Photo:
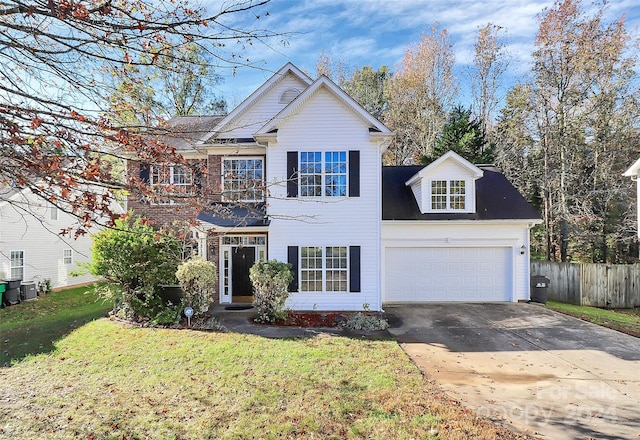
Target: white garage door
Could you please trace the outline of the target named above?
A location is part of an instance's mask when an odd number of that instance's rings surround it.
[[[387,247],[385,254],[385,297],[383,301],[392,302],[457,301],[481,302],[488,301],[512,301],[512,288],[511,290],[513,267],[510,248],[486,248],[411,248]]]

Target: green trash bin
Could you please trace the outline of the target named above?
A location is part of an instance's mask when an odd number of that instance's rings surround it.
[[[3,295],[6,290],[6,284],[4,281],[0,281],[0,307],[2,307],[4,306]]]

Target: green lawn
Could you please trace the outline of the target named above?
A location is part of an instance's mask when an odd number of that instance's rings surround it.
[[[96,298],[88,287],[78,287],[50,293],[39,297],[35,300],[21,302],[20,304],[0,309],[0,366],[8,366],[12,362],[22,359],[28,355],[49,352],[54,349],[54,342],[82,325],[99,317],[105,316],[111,307]]]
[[[72,312],[93,305],[93,298],[78,295],[76,306],[54,307],[46,314],[44,298],[28,306],[34,308],[29,314],[15,306],[2,310],[3,329],[23,325],[23,319],[30,319],[30,336],[35,337],[48,330],[50,317],[67,314],[69,327],[58,326],[56,331],[63,336],[55,340],[52,348],[14,362],[11,367],[0,368],[0,439],[273,439],[277,438],[308,439],[374,438],[381,439],[521,439],[526,438],[477,417],[458,402],[452,401],[431,381],[424,377],[395,341],[328,336],[294,339],[273,339],[243,334],[131,327],[105,318],[82,325]],[[17,351],[17,341],[3,343],[12,354]],[[58,338],[52,333],[40,338],[47,341]],[[73,320],[78,328],[67,334]],[[85,320],[90,313],[83,311],[77,313]],[[61,291],[60,301],[72,295]]]
[[[549,301],[546,306],[553,310],[572,316],[603,326],[611,328],[640,338],[640,311],[637,309],[620,309],[614,310],[604,309],[586,306],[580,306]]]

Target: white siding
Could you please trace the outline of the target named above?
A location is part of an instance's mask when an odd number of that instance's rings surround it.
[[[512,301],[529,300],[529,227],[527,223],[509,222],[454,221],[440,222],[402,222],[384,221],[382,225],[382,261],[387,261],[386,249],[411,247],[423,248],[507,248],[512,258],[512,273],[506,275],[512,277]],[[382,278],[386,280],[386,272],[383,264],[382,271]],[[524,244],[526,252],[521,256],[521,249]],[[383,291],[383,301],[387,291]]]
[[[419,208],[422,213],[423,213],[427,210],[423,206],[425,202],[423,199],[423,191],[422,189],[423,185],[421,180],[418,180],[411,185],[412,192],[413,190],[414,197],[418,204]],[[430,201],[426,201],[427,204]]]
[[[0,207],[0,269],[2,277],[9,277],[10,271],[10,251],[15,250],[24,251],[24,281],[50,279],[53,287],[62,287],[90,282],[95,280],[91,275],[84,275],[77,277],[71,276],[71,272],[79,270],[78,263],[90,262],[92,238],[88,234],[75,239],[67,236],[62,237],[58,235],[61,230],[75,223],[71,216],[59,210],[57,220],[50,220],[50,207],[27,192],[30,205],[28,214],[18,210],[9,204],[5,203]],[[73,264],[64,264],[63,253],[65,249],[72,249]]]
[[[287,105],[280,102],[280,96],[288,89],[295,88],[301,91],[308,87],[302,81],[291,75],[287,75],[277,82],[260,97],[256,98],[254,102],[243,113],[233,120],[218,133],[218,138],[250,138],[264,125],[280,112]]]
[[[361,310],[366,303],[373,311],[381,308],[379,283],[380,263],[379,257],[380,211],[380,180],[381,176],[380,147],[377,142],[372,142],[368,130],[368,125],[332,94],[322,88],[279,126],[277,143],[269,145],[267,152],[267,172],[269,188],[268,213],[271,219],[269,230],[269,257],[287,262],[287,246],[361,246],[361,293],[323,294],[293,293],[288,300],[288,307],[305,310]],[[360,197],[304,199],[286,199],[286,163],[288,151],[345,151],[360,150]]]
[[[466,202],[466,208],[463,212],[475,212],[475,181],[471,175],[470,170],[455,160],[449,159],[434,168],[420,180],[421,191],[413,190],[417,200],[421,200],[419,203],[422,214],[423,213],[429,212],[431,208],[431,180],[465,180]]]

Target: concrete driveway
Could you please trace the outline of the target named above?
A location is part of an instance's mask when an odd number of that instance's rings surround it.
[[[548,310],[542,305],[519,303],[462,304],[458,303],[432,303],[421,305],[388,305],[384,307],[390,318],[391,332],[420,369],[429,377],[436,380],[450,395],[483,416],[506,423],[517,430],[548,439],[640,439],[640,339],[588,323]]]

